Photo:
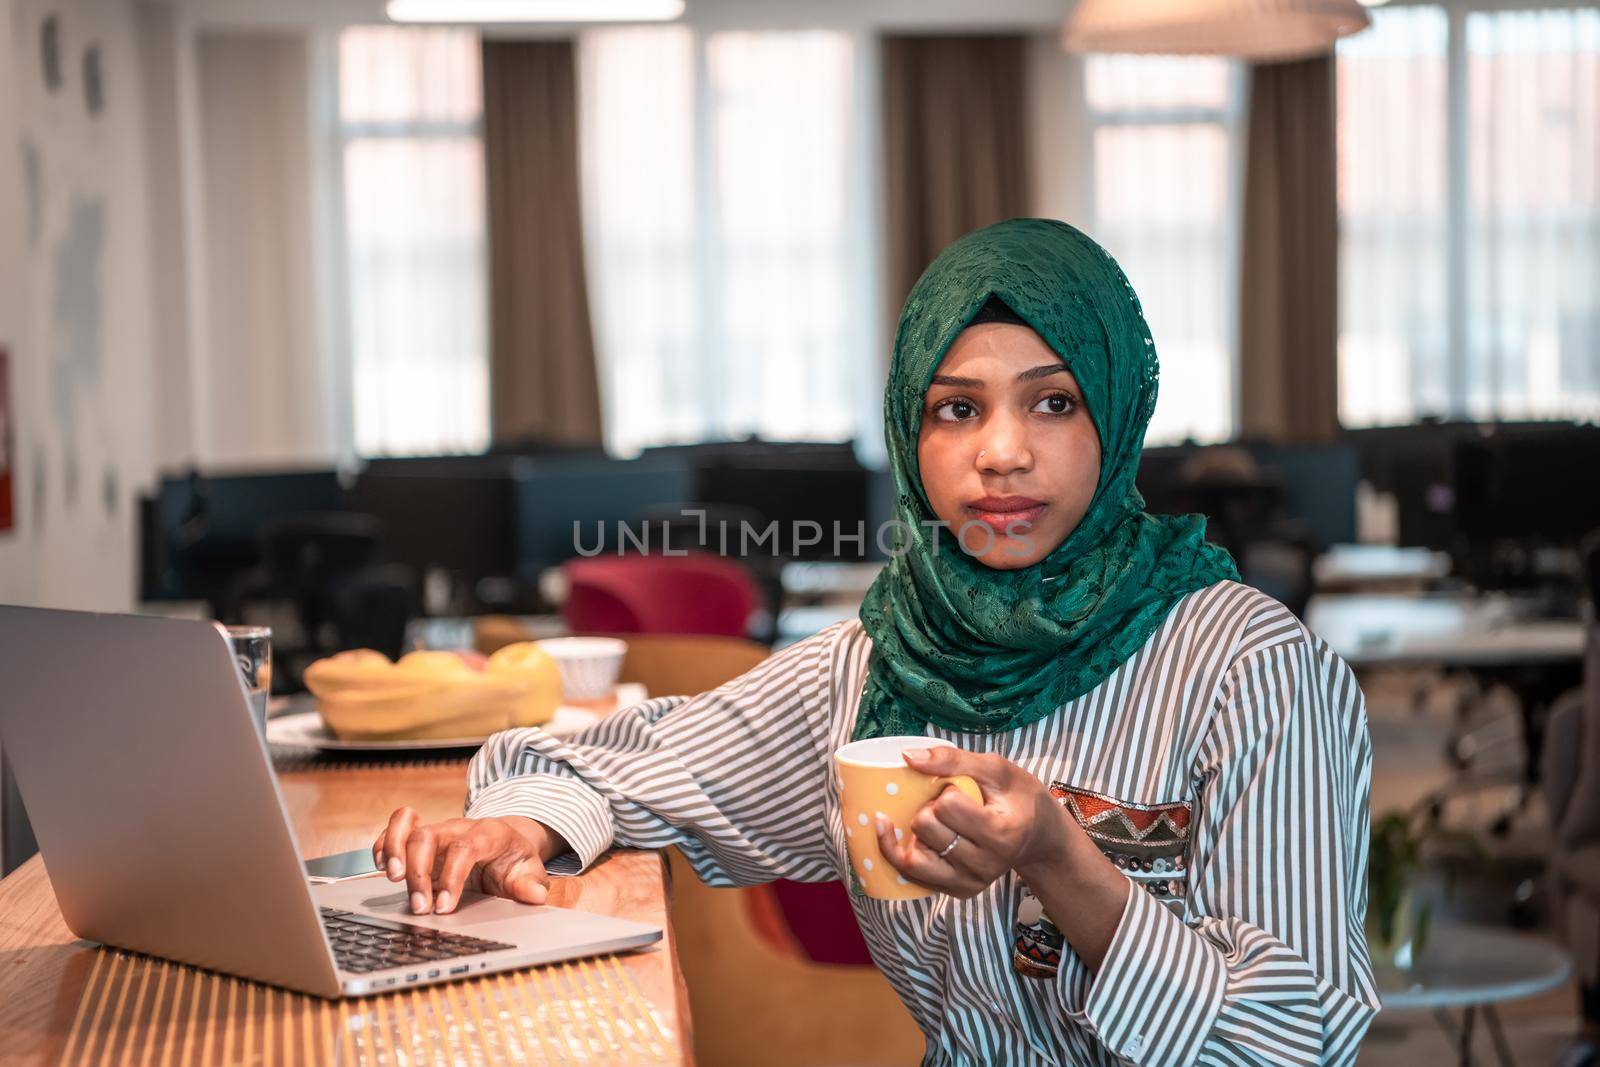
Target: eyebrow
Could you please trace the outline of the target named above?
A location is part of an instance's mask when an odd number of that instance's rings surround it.
[[[981,379],[944,375],[933,375],[930,384],[972,389],[983,389],[985,384]],[[1052,364],[1037,366],[1021,373],[1016,377],[1018,382],[1032,381],[1058,373],[1064,373],[1067,369],[1065,364],[1057,362]]]

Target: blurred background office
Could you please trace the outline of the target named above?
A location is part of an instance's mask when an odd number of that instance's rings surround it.
[[[1373,1063],[1437,1057],[1474,1044],[1550,1063],[1600,1018],[1600,659],[1593,621],[1600,497],[1600,6],[1544,0],[1252,4],[1043,0],[594,0],[592,4],[338,0],[0,0],[0,602],[190,615],[273,626],[276,695],[294,698],[305,663],[342,648],[493,647],[512,639],[572,632],[719,634],[777,647],[852,614],[887,550],[881,387],[900,303],[930,257],[961,232],[1014,215],[1061,217],[1099,239],[1124,267],[1145,308],[1163,368],[1140,484],[1152,510],[1204,512],[1251,582],[1285,601],[1360,671],[1372,711],[1375,953],[1402,972],[1427,951],[1437,969],[1381,1016],[1365,1056]],[[839,899],[784,887],[765,903],[797,986],[866,958]],[[718,1063],[745,1038],[713,971],[689,974],[702,1059]],[[0,794],[7,870],[33,850],[24,811]]]

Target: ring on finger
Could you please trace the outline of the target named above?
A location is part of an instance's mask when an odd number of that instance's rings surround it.
[[[961,834],[957,833],[948,844],[935,854],[940,858],[944,858],[948,856],[962,840]]]

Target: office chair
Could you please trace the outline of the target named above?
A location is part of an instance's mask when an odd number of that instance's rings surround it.
[[[1600,534],[1599,530],[1586,541],[1582,553],[1584,575],[1586,639],[1582,693],[1563,698],[1552,709],[1546,729],[1542,776],[1554,838],[1548,867],[1557,925],[1577,964],[1581,1014],[1592,1039],[1600,1035],[1600,616]]]
[[[296,635],[274,635],[274,691],[298,691],[300,672],[313,660],[350,648],[374,648],[396,659],[402,652],[406,623],[414,612],[414,580],[410,569],[397,564],[377,565],[383,525],[373,516],[351,511],[290,515],[264,524],[260,536],[262,564],[243,575],[230,596],[230,618],[241,618],[246,602],[267,600],[291,603],[300,633]]]
[[[761,598],[754,580],[740,563],[703,552],[683,555],[606,555],[568,560],[562,567],[568,583],[568,593],[561,612],[573,633],[669,633],[745,637]]]

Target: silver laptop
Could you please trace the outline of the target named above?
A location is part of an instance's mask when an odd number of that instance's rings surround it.
[[[648,945],[662,937],[659,926],[467,892],[450,916],[411,915],[404,886],[379,876],[312,885],[307,879],[262,736],[256,728],[226,637],[208,622],[0,606],[0,744],[13,768],[65,922],[81,938],[326,997],[354,996]]]

